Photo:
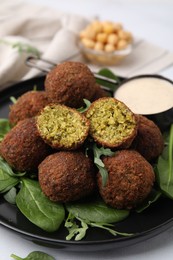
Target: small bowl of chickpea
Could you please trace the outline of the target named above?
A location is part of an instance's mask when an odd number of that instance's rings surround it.
[[[79,46],[81,51],[86,59],[95,64],[104,65],[114,65],[118,63],[123,60],[126,56],[130,54],[132,50],[133,37],[131,33],[123,28],[122,24],[108,21],[102,21],[96,20],[91,22],[88,26],[81,31],[79,35]]]

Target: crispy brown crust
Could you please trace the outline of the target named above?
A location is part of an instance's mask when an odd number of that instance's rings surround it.
[[[142,155],[149,161],[151,161],[155,159],[162,153],[164,146],[164,142],[162,134],[160,130],[156,124],[152,121],[145,117],[145,116],[140,115],[138,116],[139,120],[138,131],[136,136],[132,144],[132,148],[136,150]]]
[[[95,79],[93,74],[90,70],[85,64],[78,62],[67,61],[58,65],[52,70],[48,73],[45,82],[45,89],[51,102],[57,103],[64,104],[71,107],[78,108],[84,105],[83,99],[93,100],[92,99],[95,93],[95,89],[94,87],[95,83]]]
[[[127,110],[131,112],[132,120],[134,120],[135,123],[134,128],[131,134],[126,137],[124,137],[123,141],[117,142],[113,144],[107,141],[106,142],[103,135],[103,138],[98,138],[96,134],[93,132],[92,131],[90,127],[90,134],[97,144],[102,145],[100,146],[106,147],[112,149],[122,149],[129,148],[135,137],[137,133],[138,125],[138,119],[134,113],[122,102],[114,98],[110,97],[102,97],[104,98],[99,98],[99,99],[93,102],[89,108],[86,113],[86,117],[88,118],[88,116],[87,116],[93,108],[94,108],[95,104],[100,103],[100,104],[105,100],[112,100],[116,103],[117,102],[121,103]],[[90,123],[91,125],[91,122]]]
[[[18,98],[16,103],[10,106],[9,119],[10,123],[13,125],[24,119],[33,117],[37,115],[43,107],[44,107],[50,103],[49,99],[48,101],[47,93],[44,91],[29,91],[27,92]]]
[[[91,160],[87,157],[81,152],[77,151],[71,152],[59,152],[51,155],[46,158],[39,166],[39,182],[42,190],[46,196],[48,196],[50,200],[65,203],[65,202],[74,201],[80,199],[89,195],[94,192],[96,186],[94,172],[94,166]]]
[[[41,161],[50,153],[50,149],[41,138],[38,134],[34,118],[30,118],[21,121],[6,135],[0,144],[0,154],[15,170],[22,171],[27,171],[31,172],[32,171],[37,172],[37,168]]]
[[[116,208],[123,209],[129,209],[133,208],[144,200],[149,194],[152,188],[155,178],[154,172],[152,167],[138,152],[131,150],[124,150],[120,151],[117,151],[113,157],[105,157],[103,160],[104,163],[109,175],[107,183],[105,187],[103,187],[101,177],[99,173],[97,179],[100,193],[104,201],[111,206]]]
[[[81,147],[86,139],[89,133],[90,122],[89,121],[85,116],[86,115],[82,114],[79,112],[74,108],[68,107],[64,105],[57,104],[49,104],[49,106],[63,108],[68,108],[70,114],[70,112],[80,115],[81,120],[79,120],[85,122],[85,132],[83,132],[83,136],[82,139],[78,140],[76,139],[72,145],[59,143],[58,141],[53,143],[52,140],[44,135],[43,134],[40,129],[38,123],[38,116],[36,119],[37,125],[37,129],[39,134],[44,141],[53,148],[59,150],[75,150]],[[43,108],[39,114],[44,113],[44,109]]]

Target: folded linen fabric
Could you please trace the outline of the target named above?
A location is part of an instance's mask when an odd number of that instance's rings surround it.
[[[18,81],[30,78],[37,75],[41,72],[36,69],[30,68],[25,64],[26,58],[31,55],[39,55],[43,58],[57,63],[68,59],[86,62],[93,71],[98,71],[101,67],[89,63],[81,57],[77,42],[78,34],[80,30],[86,26],[90,19],[83,17],[79,15],[63,13],[44,6],[39,6],[27,3],[22,0],[10,1],[12,0],[6,0],[1,2],[0,17],[0,89]],[[164,49],[154,45],[146,40],[141,39],[137,39],[134,45],[134,48],[131,54],[119,64],[109,67],[114,72],[119,76],[128,77],[141,74],[147,74],[158,73],[173,63],[173,54]]]

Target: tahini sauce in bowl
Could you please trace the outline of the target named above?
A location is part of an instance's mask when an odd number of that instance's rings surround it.
[[[149,117],[158,124],[161,129],[165,130],[173,121],[173,82],[168,79],[161,76],[155,75],[141,75],[129,79],[123,82],[114,94],[114,97],[125,103],[133,112],[137,114],[141,114]]]

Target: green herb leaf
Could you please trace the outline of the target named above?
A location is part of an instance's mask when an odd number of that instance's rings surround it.
[[[3,195],[5,196],[3,196],[5,200],[11,204],[16,204],[16,199],[17,191],[15,187],[12,187],[8,192]]]
[[[105,186],[108,178],[108,173],[106,168],[105,167],[105,166],[100,157],[104,155],[105,156],[113,156],[115,153],[111,151],[112,150],[108,148],[104,148],[102,147],[98,148],[96,144],[94,142],[91,149],[93,150],[94,156],[94,162],[96,166],[99,170],[100,173],[102,177],[102,182],[103,186]]]
[[[13,174],[12,170],[8,164],[0,157],[0,193],[4,193],[10,190],[11,188],[15,186],[19,183],[19,179],[18,178],[13,176]]]
[[[17,99],[13,96],[11,96],[10,99],[13,104],[16,104],[17,103]]]
[[[144,210],[148,208],[148,207],[159,199],[162,194],[161,192],[153,189],[152,191],[145,201],[142,202],[144,203],[142,203],[136,208],[136,212],[139,213],[143,212]]]
[[[83,113],[87,111],[91,104],[91,102],[89,100],[85,99],[83,99],[84,102],[86,106],[84,107],[83,107],[76,109],[79,111],[77,112]]]
[[[55,260],[55,258],[51,256],[46,253],[39,251],[34,251],[30,253],[27,257],[23,258],[20,257],[15,255],[16,254],[12,254],[11,256],[13,259],[20,260]]]
[[[62,204],[53,202],[48,199],[43,193],[39,185],[38,181],[36,181],[28,179],[22,179],[22,186],[19,192],[16,197],[16,202],[17,206],[22,213],[33,223],[44,230],[50,232],[56,231],[60,226],[65,216],[65,212],[64,208]]]
[[[14,172],[8,163],[4,160],[2,159],[4,158],[0,157],[0,170],[2,170],[4,172],[9,173],[7,174],[13,177],[21,177],[25,175],[27,173],[25,172],[21,172],[23,173],[19,172]]]
[[[157,165],[156,170],[156,177],[159,187],[164,194],[170,198],[173,199],[173,125],[172,123],[170,130],[169,137],[167,143],[167,144],[164,149],[162,154],[159,156]]]
[[[8,119],[0,119],[0,141],[2,141],[2,140],[7,133],[11,130],[11,127]]]
[[[108,206],[103,202],[99,200],[99,201],[92,202],[86,203],[70,203],[66,204],[66,208],[69,213],[69,214],[65,223],[65,227],[69,230],[69,235],[65,239],[69,240],[73,238],[76,240],[80,240],[85,237],[88,227],[95,227],[107,230],[109,232],[113,235],[131,236],[132,234],[117,231],[109,227],[114,227],[114,225],[109,223],[111,223],[121,221],[129,215],[129,211],[125,210],[120,210],[114,209]],[[76,222],[76,221],[80,222],[80,227]]]
[[[104,80],[100,79],[96,79],[96,81],[98,84],[103,86],[107,88],[113,92],[117,89],[120,83],[120,78],[113,73],[113,72],[106,68],[101,69],[98,73],[100,75],[106,77],[110,79],[113,79],[117,81],[117,84],[108,82]]]
[[[101,223],[112,223],[119,222],[123,220],[129,216],[129,210],[121,210],[113,208],[107,205],[100,199],[96,199],[89,202],[74,202],[68,203],[65,205],[68,212],[72,214],[73,216],[78,217],[79,217],[84,220],[92,222]]]

